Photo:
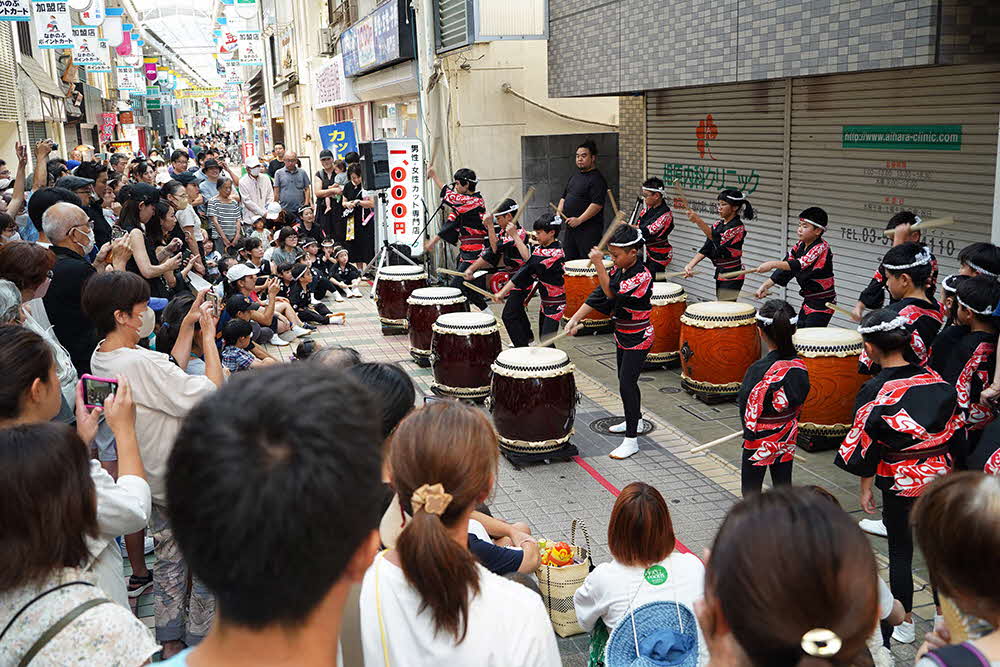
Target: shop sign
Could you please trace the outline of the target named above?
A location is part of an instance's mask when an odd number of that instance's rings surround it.
[[[33,0],[32,7],[38,48],[45,49],[73,48],[72,25],[68,4],[64,1],[52,2],[41,0]]]
[[[842,126],[842,148],[902,150],[945,150],[954,151],[961,150],[962,138],[962,125],[891,125],[855,126]]]
[[[344,159],[347,153],[354,152],[358,150],[354,125],[352,121],[348,121],[318,127],[323,149],[332,151],[335,159]]]

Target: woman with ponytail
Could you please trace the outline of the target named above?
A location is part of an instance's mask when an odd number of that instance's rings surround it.
[[[398,425],[389,444],[389,462],[394,486],[406,514],[411,516],[396,542],[396,548],[381,552],[365,576],[360,600],[362,637],[365,664],[374,666],[509,665],[546,667],[561,664],[552,628],[539,596],[520,584],[493,574],[478,563],[468,547],[469,516],[491,493],[497,470],[497,437],[485,413],[456,401],[434,403],[410,414]]]
[[[698,621],[711,655],[710,667],[851,667],[872,664],[865,642],[876,626],[879,613],[875,558],[866,537],[843,510],[809,488],[785,486],[759,494],[753,494],[731,508],[717,535],[706,566],[704,598],[695,605]]]
[[[708,257],[715,267],[717,299],[722,300],[736,301],[744,283],[744,276],[723,279],[719,278],[720,273],[742,270],[743,243],[747,232],[743,222],[755,219],[755,213],[751,204],[740,190],[726,189],[719,194],[717,208],[720,218],[710,226],[696,213],[689,208],[687,212],[688,217],[705,235],[707,240],[699,251],[685,266],[685,277],[690,277],[696,265]]]
[[[767,355],[750,366],[744,377],[737,398],[743,428],[744,442],[742,460],[742,493],[744,497],[761,491],[766,470],[770,469],[772,485],[791,484],[793,458],[798,430],[798,416],[810,388],[808,372],[802,361],[798,359],[792,341],[798,319],[793,308],[783,300],[773,299],[766,302],[756,315],[758,329],[762,344],[768,351]]]

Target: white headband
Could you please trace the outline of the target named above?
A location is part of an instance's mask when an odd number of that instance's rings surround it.
[[[609,242],[609,245],[617,247],[629,247],[637,244],[643,241],[643,236],[641,230],[637,229],[636,228],[637,238],[631,241],[625,243],[615,242]]]
[[[858,326],[857,329],[858,333],[863,335],[878,332],[886,332],[895,330],[906,327],[909,323],[909,320],[902,316],[898,316],[892,320],[868,327]]]
[[[997,278],[998,274],[988,271],[971,262],[970,260],[965,263],[976,272],[985,276],[993,278]]]
[[[773,318],[769,318],[762,316],[758,311],[755,315],[756,320],[766,326],[771,326],[774,322]],[[789,324],[796,325],[798,321],[798,315],[797,315],[789,319]]]
[[[955,297],[960,305],[974,313],[981,315],[994,315],[994,308],[988,308],[984,310],[978,310],[969,305],[963,301],[960,297]]]
[[[494,215],[498,216],[516,212],[519,208],[517,203],[515,203],[509,208],[501,211],[497,211]]]
[[[931,254],[926,248],[917,254],[913,262],[905,265],[893,265],[883,264],[887,270],[899,271],[931,263]],[[987,274],[994,277],[994,274]]]

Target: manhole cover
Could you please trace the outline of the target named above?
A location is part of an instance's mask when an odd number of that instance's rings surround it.
[[[598,419],[590,423],[590,429],[598,434],[616,437],[624,434],[610,432],[609,428],[623,421],[623,417],[617,416]],[[638,435],[646,435],[652,432],[655,428],[648,420],[642,419],[639,424]]]
[[[679,387],[675,387],[671,386],[672,387],[663,387],[659,389],[659,392],[665,394],[674,394],[682,392]]]

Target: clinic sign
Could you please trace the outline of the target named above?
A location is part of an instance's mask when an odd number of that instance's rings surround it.
[[[847,149],[916,150],[936,150],[957,151],[961,150],[962,140],[962,125],[898,125],[851,126],[842,126],[842,148]]]
[[[422,186],[424,177],[422,144],[419,139],[413,138],[386,139],[388,154],[388,160],[390,183],[387,200],[386,220],[391,242],[408,245],[419,253],[420,249],[419,243],[423,220],[422,195]]]

